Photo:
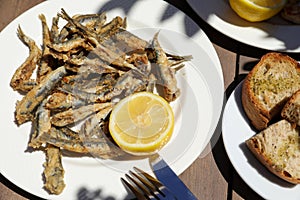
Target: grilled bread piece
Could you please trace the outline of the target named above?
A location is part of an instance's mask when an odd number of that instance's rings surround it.
[[[299,127],[300,125],[300,90],[298,91],[292,95],[292,96],[288,101],[283,108],[281,112],[281,116],[285,119],[292,123],[296,123]]]
[[[258,130],[264,130],[268,125],[269,121],[280,115],[282,108],[287,101],[296,91],[300,89],[300,66],[297,61],[286,55],[279,53],[272,52],[264,55],[247,76],[243,84],[242,93],[242,101],[243,107],[252,125]]]
[[[246,141],[246,144],[251,151],[258,159],[261,163],[267,167],[270,171],[278,176],[283,179],[291,183],[296,184],[300,184],[300,137],[299,135],[300,131],[300,127],[294,125],[286,120],[281,120],[276,123],[271,125],[266,129],[255,135]]]

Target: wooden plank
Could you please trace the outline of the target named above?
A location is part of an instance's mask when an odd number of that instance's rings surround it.
[[[21,14],[32,7],[44,1],[42,0],[10,0],[8,1],[1,1],[0,8],[0,31],[6,26],[14,19]]]
[[[20,195],[9,189],[3,184],[0,181],[0,199],[3,200],[10,200],[8,199],[15,200],[28,200],[24,197],[23,197]],[[2,181],[1,178],[0,180]]]
[[[236,53],[231,52],[217,45],[214,45],[215,48],[221,64],[223,70],[224,84],[224,88],[226,89],[231,84],[234,79],[235,75],[235,67],[236,57]]]
[[[227,183],[226,181],[220,172],[215,162],[213,154],[209,152],[204,158],[199,157],[188,170],[183,173],[180,177],[186,184],[195,195],[200,199],[224,199],[227,195]]]

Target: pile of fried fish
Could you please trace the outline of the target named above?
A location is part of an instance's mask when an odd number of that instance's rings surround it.
[[[126,18],[116,17],[107,22],[106,12],[95,14],[80,14],[70,17],[63,8],[52,20],[51,27],[47,25],[46,18],[43,14],[38,15],[42,25],[43,42],[41,46],[37,45],[34,40],[24,34],[19,25],[17,32],[18,38],[29,48],[29,56],[18,68],[11,79],[10,86],[24,96],[17,102],[15,110],[15,121],[18,126],[27,122],[32,122],[32,130],[28,144],[34,151],[40,150],[45,152],[46,158],[44,165],[44,187],[50,194],[60,194],[65,187],[64,178],[64,170],[62,164],[62,156],[66,152],[74,152],[80,156],[87,155],[104,159],[112,159],[126,154],[118,148],[111,138],[107,127],[109,115],[114,105],[121,99],[133,93],[141,91],[161,91],[160,95],[170,102],[175,100],[180,94],[175,75],[176,71],[184,67],[184,62],[190,60],[192,56],[180,56],[167,53],[163,50],[158,40],[158,31],[150,42],[146,41],[126,30],[127,23]],[[63,19],[65,23],[62,28],[58,28],[59,19]]]

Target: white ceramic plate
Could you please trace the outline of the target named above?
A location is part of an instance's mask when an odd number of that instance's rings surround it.
[[[243,110],[241,99],[241,92],[242,84],[241,82],[233,92],[228,100],[224,110],[222,125],[222,133],[225,149],[234,167],[244,181],[255,191],[265,199],[280,200],[287,198],[290,200],[296,200],[300,199],[300,185],[292,185],[274,175],[265,168],[252,154],[245,145],[245,141],[256,133],[251,128],[248,120]]]
[[[197,12],[199,16],[214,28],[220,32],[236,40],[246,44],[264,49],[285,52],[300,52],[300,38],[298,37],[300,33],[300,25],[292,25],[286,22],[279,17],[275,17],[269,20],[264,22],[254,23],[248,22],[239,17],[230,7],[229,0],[188,0],[188,2],[195,11]]]
[[[204,33],[200,30],[190,38],[184,34],[191,27],[197,26],[177,9],[160,0],[131,1],[59,0],[51,0],[38,5],[27,11],[10,23],[0,34],[1,54],[0,82],[2,95],[1,102],[1,125],[0,155],[1,159],[0,166],[1,174],[16,185],[30,193],[46,199],[80,199],[79,196],[98,194],[98,198],[103,199],[111,197],[115,199],[126,199],[127,193],[119,178],[135,166],[150,172],[150,167],[147,159],[124,160],[120,161],[95,159],[91,158],[63,157],[63,164],[65,171],[65,179],[66,187],[61,195],[49,195],[43,188],[42,172],[45,159],[43,152],[39,151],[30,153],[25,152],[29,138],[31,124],[27,123],[18,127],[14,122],[14,111],[16,101],[21,99],[21,95],[13,91],[9,86],[10,79],[16,69],[28,56],[28,49],[19,40],[16,33],[19,23],[26,34],[37,41],[41,45],[42,35],[41,23],[38,18],[39,13],[44,13],[50,25],[53,16],[63,8],[71,15],[76,14],[96,13],[103,9],[107,11],[108,20],[118,15],[122,17],[127,16],[129,30],[144,39],[151,40],[154,34],[160,29],[159,39],[164,49],[170,52],[182,55],[193,55],[193,60],[177,73],[178,82],[182,92],[181,97],[172,104],[176,117],[174,133],[170,141],[160,152],[161,156],[168,162],[177,174],[182,173],[200,154],[209,141],[215,130],[222,110],[224,86],[221,66],[214,48]]]

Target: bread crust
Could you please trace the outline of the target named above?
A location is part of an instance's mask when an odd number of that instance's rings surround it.
[[[281,117],[291,122],[292,123],[296,123],[299,127],[300,125],[300,101],[299,103],[300,95],[300,90],[299,90],[292,95],[292,96],[287,102],[284,106],[281,112]]]
[[[284,171],[276,170],[276,169],[272,163],[272,161],[263,153],[265,152],[261,152],[259,148],[257,148],[257,143],[255,138],[251,138],[245,141],[246,144],[249,149],[254,155],[268,170],[282,179],[290,183],[295,184],[300,184],[300,179],[290,177],[289,175],[288,177]]]
[[[290,57],[280,53],[272,52],[264,55],[261,59],[248,74],[244,81],[242,89],[242,94],[241,96],[243,108],[251,123],[256,129],[260,131],[266,128],[271,120],[275,117],[280,115],[283,106],[288,99],[286,99],[277,105],[270,111],[266,110],[262,105],[259,99],[255,96],[252,88],[251,87],[251,81],[252,77],[256,74],[260,67],[264,67],[263,64],[267,62],[266,60],[270,58],[278,61],[285,60],[295,67],[300,74],[300,66],[298,62]]]
[[[250,82],[249,78],[246,78],[243,84],[242,91],[242,102],[243,108],[250,121],[251,124],[258,130],[262,130],[267,127],[268,123],[270,120],[266,115],[265,117],[264,113],[268,112],[262,108],[255,97],[253,96],[251,91]]]

